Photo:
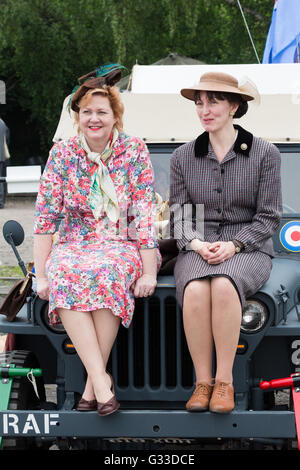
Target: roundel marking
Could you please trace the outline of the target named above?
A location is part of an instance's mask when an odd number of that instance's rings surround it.
[[[285,249],[289,251],[296,252],[300,252],[300,221],[290,221],[283,226],[280,231],[279,238],[280,242]]]

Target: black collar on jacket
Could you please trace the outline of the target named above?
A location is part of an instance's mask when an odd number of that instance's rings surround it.
[[[233,149],[236,153],[240,153],[244,155],[248,156],[252,146],[253,140],[253,135],[238,125],[234,125],[234,128],[238,130],[238,135],[233,147]],[[208,154],[209,135],[208,132],[204,132],[196,139],[195,144],[195,157],[202,157]]]

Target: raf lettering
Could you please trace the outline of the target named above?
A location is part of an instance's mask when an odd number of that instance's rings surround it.
[[[30,430],[35,434],[45,435],[46,434],[50,434],[50,426],[56,426],[60,423],[58,423],[59,414],[55,413],[47,413],[43,414],[43,420],[38,422],[34,414],[33,413],[29,413],[26,418],[25,422],[20,420],[17,414],[13,413],[3,413],[3,435],[18,435],[31,434]]]

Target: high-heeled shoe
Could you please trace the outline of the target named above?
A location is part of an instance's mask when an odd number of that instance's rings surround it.
[[[97,409],[97,403],[96,399],[92,400],[86,400],[83,398],[81,398],[76,408],[77,411],[96,411]]]
[[[115,395],[113,395],[113,397],[109,400],[107,402],[103,403],[98,402],[97,405],[97,411],[100,416],[105,416],[113,413],[119,409],[120,405],[118,401],[117,400]]]
[[[97,409],[99,416],[103,416],[111,414],[119,409],[120,405],[116,398],[115,393],[114,386],[114,382],[113,378],[111,374],[107,372],[111,379],[111,385],[110,389],[113,394],[113,397],[109,400],[107,402],[103,403],[98,402],[97,405]]]

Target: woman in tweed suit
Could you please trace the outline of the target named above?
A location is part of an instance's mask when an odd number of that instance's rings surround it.
[[[205,130],[197,139],[176,149],[171,158],[170,202],[172,217],[173,236],[177,239],[179,253],[174,271],[178,302],[182,307],[185,332],[196,375],[196,388],[186,407],[190,411],[210,410],[214,412],[229,413],[234,407],[234,395],[232,371],[239,335],[242,309],[246,304],[246,298],[257,291],[269,278],[272,264],[271,259],[273,255],[272,236],[279,224],[281,211],[280,153],[274,145],[254,136],[239,126],[234,125],[232,120],[245,114],[248,108],[248,101],[254,99],[255,94],[240,88],[237,80],[230,75],[219,73],[207,73],[202,76],[198,85],[180,91],[185,98],[195,101],[197,113]],[[214,384],[212,377],[212,359],[213,343],[216,351],[216,372]],[[204,224],[199,223],[198,207],[204,207]]]

